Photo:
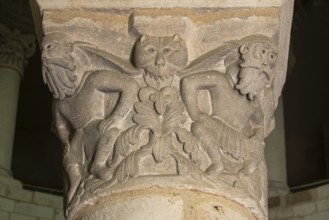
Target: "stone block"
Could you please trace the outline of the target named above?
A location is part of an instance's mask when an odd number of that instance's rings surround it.
[[[20,214],[32,216],[36,217],[47,218],[53,218],[54,213],[54,209],[48,207],[31,204],[21,202],[17,202],[15,208],[15,212]]]
[[[42,10],[55,9],[76,9],[83,8],[98,9],[119,8],[123,9],[132,8],[156,8],[185,7],[189,8],[202,7],[220,7],[224,8],[235,7],[277,7],[281,6],[282,2],[281,0],[217,0],[190,1],[186,0],[175,0],[167,1],[149,0],[147,1],[143,0],[127,0],[115,1],[101,0],[88,2],[88,4],[85,4],[85,1],[63,0],[54,1],[42,0],[37,0]]]
[[[0,183],[8,186],[22,187],[22,185],[19,181],[14,179],[11,176],[10,178],[3,176],[0,175]]]
[[[275,220],[277,217],[277,209],[269,209],[269,214],[268,212],[269,220]]]
[[[329,198],[325,199],[317,201],[316,202],[317,210],[320,211],[322,211],[329,210]]]
[[[305,203],[307,204],[297,205],[293,207],[294,215],[295,216],[304,216],[309,215],[315,212],[316,210],[316,208],[315,203]]]
[[[329,218],[329,211],[325,212],[317,213],[306,217],[302,220],[328,220]]]
[[[24,215],[16,214],[17,213],[12,213],[10,214],[11,220],[35,220],[38,218],[29,216]]]
[[[321,186],[316,189],[317,191],[317,198],[320,199],[321,199],[329,197],[329,184],[326,185],[322,186]]]
[[[306,190],[308,191],[296,192],[298,193],[293,193],[287,196],[287,203],[289,204],[293,204],[304,203],[312,201],[314,196],[312,195],[312,191],[310,190]]]
[[[290,207],[287,207],[279,209],[277,211],[277,218],[279,219],[283,219],[288,218],[293,216],[293,209]]]
[[[63,208],[63,197],[53,195],[44,193],[36,192],[35,192],[33,201],[37,204],[44,205],[56,208]]]
[[[14,210],[15,202],[12,200],[10,200],[6,198],[0,197],[0,210],[2,210],[12,212]]]
[[[56,209],[55,212],[55,219],[53,220],[65,220],[63,210],[61,209]]]
[[[3,220],[9,220],[9,213],[4,211],[0,211],[0,219]]]
[[[279,207],[281,203],[280,198],[281,197],[271,197],[273,198],[269,198],[268,201],[268,207],[270,208],[275,207]]]
[[[0,196],[5,196],[7,191],[7,185],[4,184],[0,182]]]
[[[31,201],[33,192],[26,190],[25,190],[21,188],[15,187],[8,187],[8,197],[15,200],[28,202]]]

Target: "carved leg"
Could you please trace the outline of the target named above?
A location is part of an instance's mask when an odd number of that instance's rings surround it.
[[[196,137],[199,143],[206,152],[211,161],[211,165],[206,169],[206,173],[211,176],[218,176],[224,169],[224,165],[222,161],[222,158],[218,144],[215,137],[213,133],[214,133],[212,129],[210,129],[202,123],[200,122],[194,122],[191,129],[193,133]]]
[[[115,170],[108,167],[106,165],[107,160],[109,159],[111,160],[113,156],[113,150],[114,144],[117,138],[120,134],[120,130],[116,128],[113,128],[105,134],[101,136],[99,143],[98,143],[93,162],[91,166],[90,171],[91,174],[96,176],[101,179],[106,180],[107,180],[111,179],[113,174]]]
[[[78,187],[82,177],[82,168],[84,161],[83,139],[84,133],[82,129],[78,129],[75,133],[71,141],[70,145],[65,146],[63,164],[67,173],[70,182],[70,186],[67,195],[67,202],[70,202],[77,188]]]
[[[74,195],[78,187],[81,180],[81,176],[80,167],[78,164],[73,164],[66,168],[66,171],[69,177],[70,182],[70,186],[68,191],[67,194],[67,203],[69,203]]]

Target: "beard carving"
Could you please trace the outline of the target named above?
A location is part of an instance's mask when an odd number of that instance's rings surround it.
[[[74,73],[74,69],[72,65],[71,69],[69,64],[68,66],[67,63],[71,59],[73,63],[73,58],[69,56],[65,56],[62,58],[44,59],[43,64],[42,72],[44,81],[48,86],[50,90],[53,94],[55,98],[62,100],[67,96],[71,96],[75,94],[77,77]]]
[[[242,68],[240,71],[239,76],[239,80],[236,86],[236,90],[237,88],[241,94],[246,95],[249,100],[253,100],[256,94],[263,89],[265,85],[268,80],[266,74],[265,74],[257,69],[253,68]]]
[[[275,66],[277,55],[273,48],[269,44],[265,43],[252,43],[248,45],[242,45],[239,50],[241,57],[242,61],[240,64],[241,69],[238,76],[239,80],[235,86],[235,87],[241,94],[246,95],[249,100],[253,100],[256,95],[266,86],[270,85],[273,78],[273,71]]]
[[[42,58],[43,62],[42,72],[44,81],[48,86],[50,90],[53,94],[54,98],[62,100],[67,96],[71,96],[75,94],[75,91],[77,87],[77,77],[75,74],[75,70],[76,68],[74,64],[75,60],[72,56],[73,51],[72,44],[67,42],[59,41],[55,41],[51,39],[45,39],[43,46]]]

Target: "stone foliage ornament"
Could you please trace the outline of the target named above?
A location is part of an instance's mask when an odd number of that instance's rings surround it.
[[[178,34],[170,36],[153,36],[143,33],[137,39],[132,51],[131,59],[124,59],[87,42],[78,41],[65,32],[49,32],[45,37],[42,44],[43,78],[54,96],[54,128],[64,146],[64,156],[63,163],[66,174],[66,214],[70,219],[83,204],[93,203],[100,197],[105,197],[116,191],[121,191],[133,186],[153,186],[181,188],[188,187],[226,196],[252,210],[257,210],[259,218],[266,218],[267,182],[263,140],[273,128],[273,116],[274,109],[273,82],[277,57],[277,46],[271,38],[263,35],[251,35],[211,50],[188,64],[188,50],[184,39]]]
[[[24,69],[27,64],[27,59],[33,55],[35,50],[35,37],[32,35],[22,34],[17,30],[13,30],[13,31],[9,29],[5,26],[0,24],[0,65],[3,67],[8,67],[16,70],[23,76]]]

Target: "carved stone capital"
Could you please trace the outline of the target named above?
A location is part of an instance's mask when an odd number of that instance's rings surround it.
[[[60,4],[39,0],[39,6],[43,15],[44,37],[42,43],[43,77],[54,97],[54,112],[56,131],[63,144],[63,164],[66,174],[66,214],[69,219],[135,219],[197,219],[267,219],[267,175],[264,156],[264,139],[274,127],[273,113],[281,90],[284,64],[280,54],[287,52],[280,37],[289,33],[289,27],[281,27],[281,15],[287,10],[285,1],[255,1],[246,9],[246,5],[240,1],[209,0],[209,8],[202,7],[195,1],[170,1],[167,6],[161,1],[121,1],[97,1],[90,4],[68,0],[62,0]],[[159,210],[155,214],[149,210]]]
[[[26,34],[22,34],[17,30],[10,30],[5,26],[0,24],[0,67],[6,67],[14,69],[22,76],[23,76],[25,66],[26,66],[28,61],[27,59],[32,56],[35,50],[35,36]]]

